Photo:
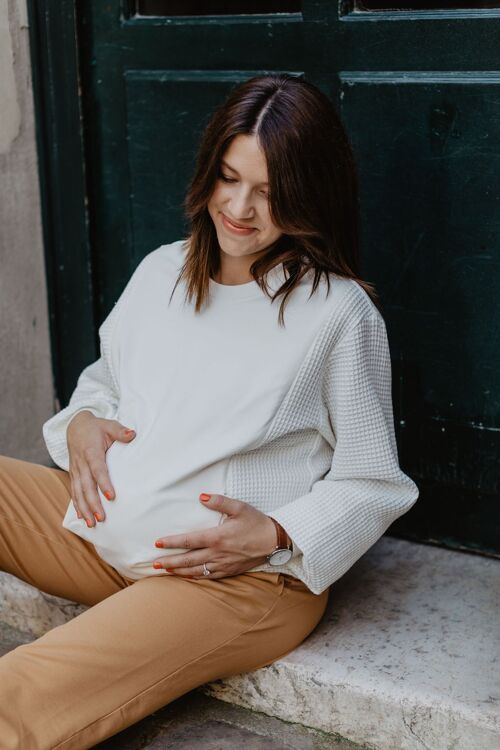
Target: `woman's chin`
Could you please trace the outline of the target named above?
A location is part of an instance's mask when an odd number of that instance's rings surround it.
[[[220,235],[219,242],[220,250],[227,255],[233,257],[240,257],[257,253],[261,249],[253,239],[248,237],[235,238],[235,239]]]

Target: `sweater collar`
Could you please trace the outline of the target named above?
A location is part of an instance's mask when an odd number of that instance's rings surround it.
[[[226,299],[232,301],[251,299],[261,296],[265,296],[264,290],[263,292],[255,280],[241,284],[230,285],[218,283],[210,277],[209,282],[210,293],[214,298],[221,299]],[[271,292],[275,292],[285,281],[283,263],[279,263],[267,273],[267,281]]]

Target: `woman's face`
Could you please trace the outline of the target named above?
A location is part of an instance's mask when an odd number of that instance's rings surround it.
[[[208,204],[208,210],[215,226],[221,251],[233,257],[238,257],[254,255],[267,248],[281,236],[282,232],[272,221],[269,214],[267,165],[263,151],[259,147],[255,136],[239,134],[232,141],[223,156],[216,185]],[[243,229],[234,228],[229,222],[234,222]]]

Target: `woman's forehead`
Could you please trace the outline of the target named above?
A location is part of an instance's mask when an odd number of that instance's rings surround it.
[[[259,145],[255,136],[250,136],[239,134],[233,140],[224,153],[221,162],[228,168],[239,173],[245,172],[249,176],[258,181],[267,182],[267,165],[265,155]]]

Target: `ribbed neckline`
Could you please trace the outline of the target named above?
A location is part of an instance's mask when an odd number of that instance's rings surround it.
[[[217,282],[213,279],[209,277],[209,289],[214,298],[232,300],[236,301],[250,299],[265,295],[255,280],[241,284],[230,285]],[[283,264],[279,263],[270,270],[267,275],[267,279],[270,289],[274,291],[283,283],[284,279]],[[276,281],[277,286],[274,285]]]

